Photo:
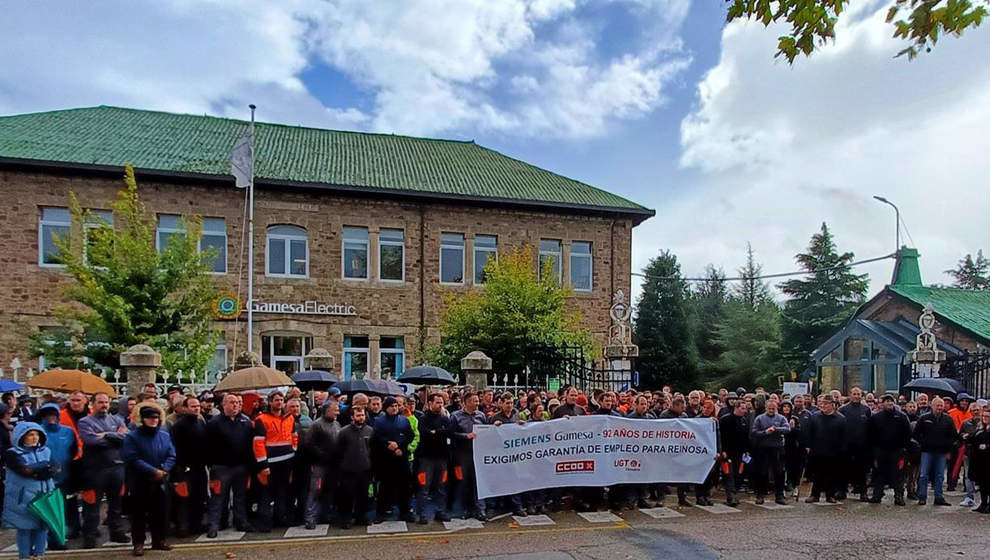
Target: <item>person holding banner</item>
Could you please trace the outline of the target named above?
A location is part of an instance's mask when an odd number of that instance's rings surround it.
[[[651,484],[635,484],[627,486],[627,503],[629,507],[646,508],[650,507],[647,498],[649,495]],[[650,399],[643,394],[636,396],[633,402],[634,407],[626,416],[626,418],[649,420],[656,419],[656,416],[649,411],[650,403]]]
[[[755,475],[756,505],[763,504],[768,487],[768,477],[772,476],[774,480],[775,502],[781,505],[788,505],[784,495],[785,473],[785,467],[783,454],[786,434],[790,433],[790,426],[787,419],[778,412],[777,400],[768,399],[765,404],[765,412],[754,419],[751,431],[756,464],[754,469]]]
[[[495,426],[499,426],[503,424],[524,424],[513,405],[514,398],[510,392],[504,392],[499,397],[497,401],[497,410],[489,419],[488,423]],[[522,494],[514,494],[506,497],[489,498],[486,501],[487,510],[494,512],[498,510],[498,502],[505,498],[508,501],[512,509],[513,515],[526,517],[527,513],[523,506]]]
[[[462,400],[462,408],[451,415],[451,434],[454,451],[453,455],[454,463],[455,482],[460,494],[464,520],[473,516],[483,522],[488,520],[484,501],[478,497],[473,456],[474,425],[487,424],[487,418],[479,409],[480,399],[477,393],[467,393]]]

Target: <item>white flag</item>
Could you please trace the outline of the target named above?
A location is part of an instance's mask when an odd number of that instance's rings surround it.
[[[249,186],[253,178],[253,144],[250,130],[244,133],[236,142],[231,153],[230,164],[230,170],[235,179],[237,188],[245,188]]]

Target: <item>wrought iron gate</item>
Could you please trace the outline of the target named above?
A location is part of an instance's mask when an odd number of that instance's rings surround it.
[[[596,389],[611,391],[627,390],[635,386],[635,372],[631,369],[617,369],[597,367],[586,358],[580,346],[531,346],[526,351],[527,384],[533,387],[552,389],[569,385],[573,385],[587,392]]]
[[[960,382],[968,393],[977,398],[990,398],[990,352],[985,351],[974,353],[966,352],[960,356],[948,358],[940,369],[940,376],[954,379]]]

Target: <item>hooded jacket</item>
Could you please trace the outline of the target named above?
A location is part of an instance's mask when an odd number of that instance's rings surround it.
[[[57,468],[51,463],[51,452],[47,446],[47,436],[45,430],[39,425],[33,422],[19,422],[14,429],[12,447],[4,453],[4,461],[6,465],[6,489],[4,499],[3,519],[4,525],[16,529],[33,530],[43,528],[42,522],[28,511],[28,505],[39,495],[51,491],[55,488],[54,475]],[[33,447],[24,447],[22,440],[30,430],[38,431],[40,437],[38,445]]]
[[[62,486],[67,481],[70,471],[71,460],[78,454],[76,435],[71,428],[62,425],[57,418],[54,423],[42,421],[42,425],[47,439],[47,446],[51,453],[51,462],[61,470],[55,476],[56,485]],[[48,403],[39,408],[39,417],[43,417],[45,411],[51,409],[58,415],[61,411],[55,403]]]
[[[151,428],[141,425],[136,429],[129,432],[125,436],[121,454],[126,467],[127,484],[131,487],[152,480],[156,471],[161,470],[167,473],[175,466],[176,457],[174,448],[168,432],[160,428],[161,420],[159,427]]]

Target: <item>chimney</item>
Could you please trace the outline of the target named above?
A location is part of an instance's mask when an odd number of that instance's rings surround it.
[[[892,286],[910,287],[919,287],[923,286],[918,260],[920,256],[917,249],[904,246],[898,252],[898,253],[891,283]]]

